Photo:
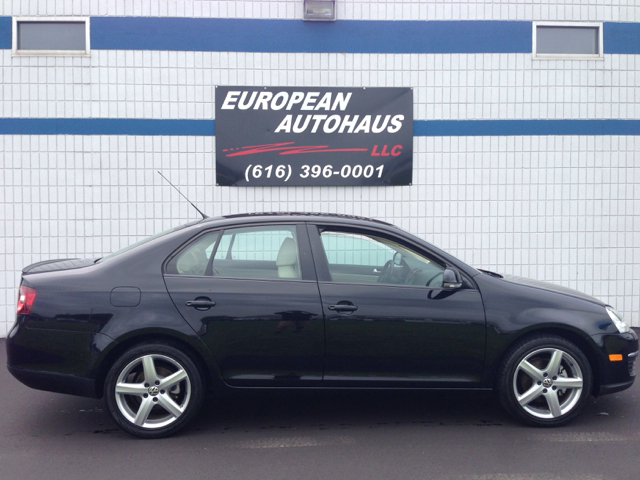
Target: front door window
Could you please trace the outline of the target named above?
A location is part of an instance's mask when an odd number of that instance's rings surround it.
[[[360,283],[377,283],[381,284],[441,287],[444,268],[422,255],[386,238],[358,233],[335,231],[325,231],[320,235],[327,260],[331,280],[335,282]]]

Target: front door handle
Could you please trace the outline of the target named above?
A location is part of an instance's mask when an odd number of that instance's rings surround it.
[[[330,310],[340,312],[353,312],[358,310],[358,306],[351,304],[338,304],[336,305],[331,305],[327,308]]]
[[[216,305],[216,302],[211,300],[207,298],[198,298],[191,301],[187,301],[185,304],[186,306],[195,308],[198,310],[206,310]]]

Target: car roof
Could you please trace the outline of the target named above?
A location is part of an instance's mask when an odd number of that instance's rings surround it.
[[[398,229],[394,225],[380,220],[364,217],[351,215],[331,213],[291,212],[259,212],[257,213],[245,213],[206,218],[199,224],[212,223],[237,223],[247,223],[292,221],[301,222],[322,222],[369,225],[383,226]]]

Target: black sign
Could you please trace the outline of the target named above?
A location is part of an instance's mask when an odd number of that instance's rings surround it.
[[[412,90],[407,88],[233,87],[217,87],[215,98],[215,124],[217,184],[225,186],[285,186],[356,185],[360,186],[383,185],[408,185],[412,182],[413,110]]]

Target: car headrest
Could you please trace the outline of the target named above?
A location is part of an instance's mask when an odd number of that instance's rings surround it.
[[[282,266],[293,265],[297,263],[297,250],[296,243],[293,238],[286,238],[281,245],[278,254],[276,261],[276,266],[280,267]]]

